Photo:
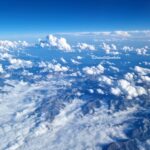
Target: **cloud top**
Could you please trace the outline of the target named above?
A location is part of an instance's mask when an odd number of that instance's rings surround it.
[[[45,47],[46,46],[51,47],[55,47],[59,49],[59,50],[68,51],[66,52],[71,51],[72,51],[72,49],[70,45],[65,38],[62,37],[58,38],[55,36],[51,34],[47,36],[46,39],[47,40],[41,41],[40,42],[41,47]]]

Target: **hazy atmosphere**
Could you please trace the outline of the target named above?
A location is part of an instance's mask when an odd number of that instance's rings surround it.
[[[41,0],[6,0],[0,2],[0,150],[150,150],[150,0]]]

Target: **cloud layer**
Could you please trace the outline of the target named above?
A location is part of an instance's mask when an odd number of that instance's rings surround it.
[[[59,36],[50,35],[39,43],[32,44],[24,42],[8,41],[1,41],[0,52],[0,143],[0,149],[5,150],[35,150],[72,149],[76,150],[89,149],[97,149],[101,150],[106,149],[114,149],[114,147],[120,147],[123,145],[129,149],[133,148],[145,149],[149,148],[149,137],[150,127],[149,117],[150,75],[149,48],[150,46],[149,41],[145,40],[139,44],[134,40],[123,41],[124,39],[133,37],[131,33],[121,32],[113,32],[117,38],[122,37],[119,41],[111,40],[99,40],[82,38],[76,39],[70,39],[67,37],[63,38]],[[106,32],[104,36],[109,36],[110,33]]]

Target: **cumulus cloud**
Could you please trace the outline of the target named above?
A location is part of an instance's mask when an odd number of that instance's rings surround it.
[[[134,77],[134,73],[126,73],[125,75],[125,79],[129,81],[133,81]]]
[[[99,81],[108,85],[112,85],[113,82],[112,79],[104,75],[102,75],[102,76],[98,78],[98,82]]]
[[[128,52],[134,51],[135,52],[139,55],[147,55],[148,49],[148,48],[149,47],[145,46],[141,48],[135,48],[128,46],[124,46],[122,49],[123,51]]]
[[[104,43],[103,43],[102,47],[105,51],[106,53],[110,53],[111,48],[108,44]]]
[[[97,91],[99,94],[104,94],[104,91],[102,89],[98,88]]]
[[[19,49],[30,46],[30,44],[25,41],[13,41],[5,40],[1,40],[0,43],[0,49],[3,50],[16,49],[16,48]]]
[[[150,73],[150,69],[148,68],[141,67],[139,66],[135,66],[134,68],[135,72],[139,75],[138,76],[141,80],[142,81],[147,84],[149,84],[150,83],[150,79],[149,75]]]
[[[125,95],[126,93],[127,99],[132,99],[132,98],[147,94],[146,90],[142,87],[138,86],[136,86],[132,84],[128,81],[124,79],[122,79],[118,81],[118,84],[121,90]]]
[[[150,77],[148,76],[141,76],[141,78],[144,82],[149,83],[150,83]]]
[[[61,37],[62,38],[58,38],[55,36],[50,34],[50,35],[47,36],[45,41],[40,40],[40,43],[41,47],[46,47],[44,46],[48,47],[46,46],[51,47],[55,47],[59,49],[59,50],[63,50],[68,52],[72,50],[71,47],[65,38]]]
[[[150,69],[141,67],[139,66],[135,66],[134,70],[139,74],[142,75],[146,75],[150,73]]]
[[[111,91],[111,92],[113,95],[120,96],[121,92],[121,90],[117,87],[118,88],[113,88],[112,86]]]
[[[93,94],[94,92],[94,90],[92,89],[88,89],[89,93]]]
[[[111,46],[113,50],[117,50],[117,46],[115,44],[111,44]]]
[[[126,93],[127,93],[127,99],[132,99],[133,97],[137,97],[138,95],[135,87],[131,85],[128,81],[121,79],[123,80],[119,80],[118,84],[122,91]]]
[[[68,67],[62,66],[60,65],[62,64],[55,64],[57,65],[50,64],[49,63],[48,68],[50,68],[57,72],[61,72],[62,71],[63,72],[68,71]]]
[[[88,75],[95,75],[102,74],[104,72],[104,68],[100,63],[99,65],[95,67],[96,66],[89,67],[85,67],[83,68],[83,72]]]
[[[3,67],[0,63],[0,73],[3,73],[4,71]]]
[[[125,52],[129,51],[133,51],[133,47],[125,46],[122,48]]]
[[[78,56],[77,55],[77,59],[80,60],[84,57]]]
[[[52,35],[49,35],[45,38],[47,38],[47,42],[49,42],[51,46],[57,46],[58,45],[58,41],[57,37],[56,37]]]
[[[136,88],[138,95],[138,96],[143,95],[147,95],[147,93],[146,89],[140,86],[137,86]]]
[[[147,48],[145,47],[143,48],[137,48],[136,51],[138,55],[146,55],[147,53]]]
[[[92,45],[85,43],[78,43],[77,48],[81,49],[82,50],[95,50],[95,46],[93,45]]]
[[[51,70],[57,72],[65,72],[69,70],[69,68],[61,65],[62,64],[57,63],[57,64],[50,63],[40,62],[39,65],[39,67],[43,68],[47,70]]]
[[[58,39],[58,45],[57,45],[60,50],[62,50],[71,51],[71,47],[67,42],[65,38],[62,38]]]
[[[33,65],[33,63],[31,61],[27,60],[18,59],[14,58],[10,58],[9,61],[11,65],[7,68],[13,69],[17,69],[27,67],[27,68],[31,68]]]
[[[118,47],[114,44],[108,44],[104,42],[102,44],[102,48],[106,53],[107,54],[115,54],[113,55],[118,54],[119,54],[117,50],[116,52],[117,48]]]

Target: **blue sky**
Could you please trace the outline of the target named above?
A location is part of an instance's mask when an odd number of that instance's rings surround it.
[[[6,0],[4,1],[0,1],[0,33],[1,33],[0,37],[21,36],[19,35],[26,36],[31,36],[49,33],[66,32],[102,31],[125,30],[145,30],[149,29],[150,25],[150,0]]]

